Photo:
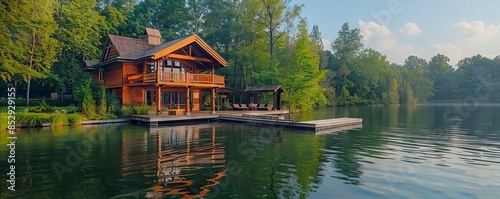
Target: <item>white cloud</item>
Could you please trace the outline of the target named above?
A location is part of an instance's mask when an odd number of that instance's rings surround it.
[[[331,50],[331,44],[332,42],[330,40],[323,38],[322,37],[323,46],[323,50]]]
[[[390,49],[394,47],[397,41],[397,40],[391,32],[386,26],[380,25],[372,21],[368,22],[364,22],[363,20],[359,20],[358,23],[359,27],[361,31],[361,35],[363,36],[364,43],[369,47],[382,51]]]
[[[457,64],[463,57],[462,56],[463,53],[462,52],[458,47],[452,44],[435,44],[431,47],[433,47],[435,51],[437,51],[434,55],[438,54],[436,53],[442,54],[450,58],[450,64],[453,65]]]
[[[466,31],[466,36],[473,40],[479,39],[480,40],[486,39],[497,34],[500,34],[500,24],[498,25],[486,25],[483,21],[479,20],[475,21],[470,22],[472,23],[466,22],[460,22],[452,25]]]
[[[376,23],[372,21],[366,22],[359,20],[358,24],[361,31],[361,35],[363,36],[364,42],[366,48],[372,48],[382,53],[383,54],[387,55],[388,61],[393,62],[399,63],[403,63],[407,56],[414,53],[414,46],[406,44],[402,45],[398,44],[398,40],[392,32],[385,26]]]
[[[408,22],[398,31],[405,34],[409,36],[413,36],[417,35],[422,31],[415,23],[411,22]]]

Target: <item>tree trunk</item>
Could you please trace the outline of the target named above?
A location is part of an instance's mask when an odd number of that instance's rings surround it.
[[[31,78],[28,78],[27,85],[27,89],[26,94],[27,92],[26,97],[26,106],[29,106],[30,96],[30,86]]]

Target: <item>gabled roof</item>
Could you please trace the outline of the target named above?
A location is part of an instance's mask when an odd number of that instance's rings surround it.
[[[132,60],[132,61],[151,57],[154,59],[158,59],[162,57],[172,53],[177,50],[181,49],[183,47],[193,43],[196,43],[205,51],[219,63],[223,66],[227,66],[228,65],[227,61],[223,58],[216,52],[202,39],[196,34],[189,36],[177,39],[157,45],[150,45],[146,40],[127,37],[114,35],[109,34],[107,41],[111,43],[119,54],[115,59],[124,60]],[[110,60],[104,60],[104,62],[114,60],[114,58]],[[145,31],[149,34],[148,30]]]
[[[132,59],[130,60],[136,59],[145,51],[150,48],[154,47],[154,45],[150,45],[146,40],[127,37],[108,34],[109,39],[116,49],[117,50],[119,54],[118,58],[125,59]]]
[[[246,93],[256,93],[273,92],[284,92],[284,91],[281,85],[267,85],[263,86],[254,86],[248,87],[243,91]]]

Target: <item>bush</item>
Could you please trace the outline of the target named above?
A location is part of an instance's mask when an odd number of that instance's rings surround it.
[[[104,114],[106,115],[101,115],[100,118],[101,120],[105,120],[116,119],[118,118],[114,115],[112,114]]]
[[[51,121],[51,115],[46,113],[26,113],[22,112],[16,114],[16,125],[35,126],[40,126],[44,123],[47,123]]]
[[[0,130],[3,130],[7,128],[8,126],[8,119],[7,108],[1,108],[0,111]]]
[[[125,106],[124,105],[121,109],[121,115],[126,116],[133,115],[134,113],[134,111],[133,106],[129,105]]]
[[[70,124],[69,119],[67,115],[68,114],[60,113],[56,113],[51,115],[51,126],[61,126],[68,125]]]
[[[107,114],[108,105],[107,105],[106,88],[102,86],[99,92],[100,93],[99,98],[99,105],[97,106],[97,110],[98,114],[104,115]]]
[[[69,123],[75,125],[81,125],[81,124],[83,120],[83,116],[79,114],[67,114]]]
[[[139,105],[134,106],[134,113],[137,115],[147,115],[150,110],[152,110],[154,109],[150,106],[143,104]]]
[[[107,93],[106,98],[107,96],[108,108],[108,112],[116,115],[120,115],[122,107],[121,103],[116,94],[112,93]]]
[[[53,112],[54,110],[54,108],[48,105],[45,100],[41,100],[43,101],[40,101],[38,105],[32,108],[29,108],[28,110],[29,112],[38,113],[42,113]]]
[[[140,105],[127,105],[122,107],[121,110],[121,115],[125,116],[134,115],[147,115],[149,111],[154,111],[154,107],[148,105],[142,104],[138,104]]]
[[[370,100],[359,100],[353,104],[358,105],[371,105],[372,103],[372,101]]]
[[[89,117],[94,117],[92,116],[96,115],[96,103],[92,95],[91,82],[91,80],[87,80],[87,83],[83,85],[80,89],[81,94],[82,92],[83,97],[82,106],[82,110],[83,114]]]

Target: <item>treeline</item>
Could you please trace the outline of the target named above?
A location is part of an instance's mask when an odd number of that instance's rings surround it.
[[[428,61],[415,55],[410,55],[403,64],[390,63],[385,56],[373,49],[364,49],[359,29],[350,29],[346,22],[339,32],[337,38],[331,45],[332,51],[320,51],[320,55],[324,56],[326,60],[327,78],[323,85],[328,90],[325,94],[330,102],[337,105],[368,104],[382,104],[386,105],[424,103],[429,101],[440,102],[467,103],[483,103],[500,102],[500,77],[500,55],[493,59],[478,55],[461,60],[456,66],[451,66],[449,58],[441,54],[437,54]]]
[[[326,105],[380,104],[415,103],[433,99],[460,99],[475,92],[479,86],[490,83],[496,86],[500,57],[492,60],[478,55],[459,62],[457,71],[449,63],[449,59],[442,55],[435,56],[429,62],[414,56],[409,57],[404,65],[391,64],[384,55],[372,49],[364,49],[359,29],[352,29],[346,24],[342,27],[336,40],[329,46],[324,46],[319,28],[315,25],[310,31],[306,19],[300,16],[302,5],[295,5],[290,0],[93,0],[20,0],[16,1],[0,1],[0,45],[2,49],[0,56],[0,78],[11,85],[17,82],[18,89],[40,96],[51,92],[72,93],[84,83],[82,67],[84,60],[98,60],[106,34],[113,34],[141,38],[145,27],[160,29],[164,42],[191,34],[199,34],[230,63],[230,67],[216,71],[226,76],[226,86],[243,89],[251,85],[282,84],[286,91],[283,100],[284,105],[292,109],[310,110],[317,106]],[[498,93],[498,87],[492,86],[487,100],[499,99],[492,96]],[[264,96],[264,100],[269,100],[270,96]]]

